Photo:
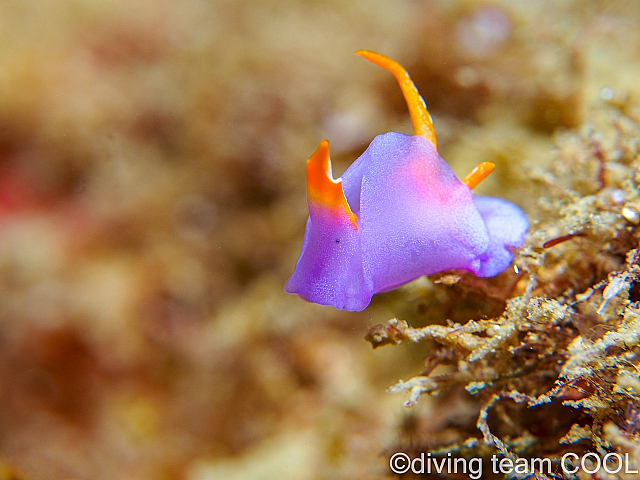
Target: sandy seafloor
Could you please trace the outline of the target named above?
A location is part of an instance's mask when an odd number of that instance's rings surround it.
[[[557,135],[578,128],[605,101],[640,102],[640,3],[631,1],[466,1],[214,0],[66,1],[3,0],[0,4],[0,479],[182,479],[186,480],[239,479],[356,479],[389,477],[388,454],[411,435],[428,447],[431,432],[443,430],[446,422],[474,424],[479,406],[465,392],[422,399],[411,411],[403,406],[407,395],[385,392],[396,381],[420,374],[429,345],[374,349],[363,338],[369,327],[397,316],[417,327],[448,318],[427,278],[379,297],[361,314],[308,304],[282,290],[299,254],[306,219],[305,162],[322,138],[329,138],[336,177],[361,153],[376,135],[389,131],[411,132],[406,107],[392,75],[354,55],[356,49],[371,49],[395,58],[407,68],[431,109],[442,155],[460,177],[481,161],[494,160],[498,169],[477,190],[514,201],[531,216],[533,230],[539,193],[528,187],[530,169],[551,163]],[[480,316],[500,316],[501,308],[479,306]],[[445,286],[435,292],[451,303]],[[423,419],[419,431],[411,428],[415,418]],[[481,437],[473,427],[465,435]],[[443,436],[440,444],[460,438]]]

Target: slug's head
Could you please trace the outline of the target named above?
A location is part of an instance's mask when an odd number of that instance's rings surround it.
[[[302,250],[295,271],[284,287],[286,292],[298,294],[307,300],[324,305],[332,305],[339,309],[362,310],[367,306],[373,293],[365,287],[362,266],[361,237],[358,228],[358,218],[353,212],[345,196],[341,179],[334,180],[332,176],[328,141],[323,140],[317,150],[307,161],[307,199],[309,214]]]

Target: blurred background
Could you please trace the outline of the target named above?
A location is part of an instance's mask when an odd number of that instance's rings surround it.
[[[336,178],[381,132],[411,132],[406,106],[392,75],[352,54],[359,49],[376,50],[405,65],[433,113],[441,154],[461,177],[480,161],[494,160],[498,169],[477,191],[510,199],[528,211],[537,200],[526,188],[528,165],[543,165],[551,158],[555,133],[578,127],[597,103],[614,98],[637,100],[640,93],[640,3],[629,1],[383,0],[212,0],[68,1],[2,0],[0,8],[0,479],[357,479],[389,476],[385,452],[409,433],[416,414],[428,420],[426,430],[439,428],[448,416],[469,412],[466,397],[423,399],[412,411],[403,408],[404,397],[384,392],[390,384],[421,372],[426,345],[375,350],[363,339],[367,328],[397,316],[416,326],[446,319],[453,294],[425,279],[376,298],[364,313],[346,313],[310,304],[282,290],[300,251],[306,218],[305,162],[323,137],[330,140]]]

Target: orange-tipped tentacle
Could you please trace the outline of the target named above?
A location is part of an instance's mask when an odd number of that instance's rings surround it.
[[[337,211],[341,214],[346,214],[356,230],[357,228],[357,217],[352,211],[347,201],[343,191],[341,179],[333,180],[331,165],[329,154],[329,141],[323,140],[314,154],[307,160],[307,195],[310,200],[318,202]]]
[[[492,162],[483,162],[478,165],[470,172],[466,175],[462,181],[464,183],[471,189],[473,189],[492,172],[495,168],[495,164]]]
[[[364,50],[358,50],[357,54],[391,72],[398,82],[402,91],[408,107],[412,123],[414,134],[425,138],[431,142],[437,150],[437,142],[432,120],[425,103],[423,99],[420,95],[415,85],[404,68],[399,64],[393,60],[385,56],[372,51]]]

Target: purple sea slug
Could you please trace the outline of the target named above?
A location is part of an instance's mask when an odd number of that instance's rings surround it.
[[[419,277],[452,269],[462,269],[481,277],[495,276],[509,266],[513,258],[512,249],[522,246],[529,225],[526,216],[516,205],[498,198],[474,196],[471,190],[496,167],[491,161],[480,164],[461,181],[439,155],[432,121],[425,104],[406,71],[395,61],[371,51],[357,51],[359,55],[388,70],[396,77],[408,105],[414,132],[413,136],[392,132],[377,136],[363,154],[335,181],[332,176],[328,142],[324,139],[307,163],[307,195],[309,214],[301,253],[292,275],[284,289],[312,302],[352,311],[360,311],[366,308],[374,294],[393,289]]]

